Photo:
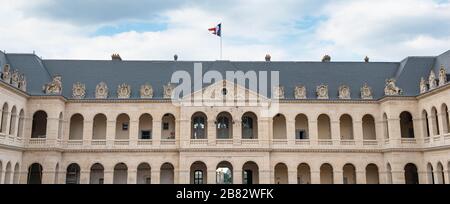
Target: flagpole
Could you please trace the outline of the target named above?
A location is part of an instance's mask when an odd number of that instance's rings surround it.
[[[220,39],[220,60],[222,60],[223,54],[222,56],[223,52],[222,47],[223,49],[222,45],[223,31],[222,33],[223,29],[223,25],[224,24],[220,23],[220,37],[219,35]]]

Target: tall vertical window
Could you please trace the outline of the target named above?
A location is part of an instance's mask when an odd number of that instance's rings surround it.
[[[217,121],[217,130],[218,138],[221,139],[229,139],[229,119],[227,117],[223,116],[221,117],[219,117]]]
[[[205,118],[203,117],[197,116],[199,117],[194,117],[193,122],[193,136],[192,134],[193,139],[205,139]]]
[[[194,184],[203,184],[203,171],[200,170],[196,170],[194,174]]]
[[[253,119],[251,117],[245,116],[242,119],[242,120],[243,138],[248,139],[253,139]]]

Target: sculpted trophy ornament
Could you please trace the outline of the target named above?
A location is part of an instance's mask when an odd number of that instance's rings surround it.
[[[59,75],[55,75],[53,78],[52,82],[45,84],[42,88],[44,93],[47,94],[61,94],[62,92],[62,77]]]
[[[443,65],[441,65],[439,73],[439,86],[442,86],[446,84],[447,82],[447,75],[446,70]]]
[[[96,87],[95,97],[98,99],[104,99],[108,98],[108,88],[105,82],[100,82]]]
[[[429,76],[429,86],[430,90],[433,89],[437,88],[437,81],[435,73],[432,69]]]
[[[4,65],[4,66],[1,76],[2,80],[9,84],[11,79],[10,66],[11,65],[8,64]]]
[[[86,90],[85,84],[83,84],[79,82],[78,82],[74,84],[73,85],[72,92],[73,90],[72,97],[75,99],[83,99],[85,98]]]
[[[303,86],[296,86],[294,91],[295,99],[305,99],[307,98],[306,93],[306,87],[302,85]]]
[[[16,87],[18,87],[19,83],[19,76],[20,74],[16,68],[12,73],[11,78],[11,84]]]
[[[284,99],[284,87],[282,86],[276,86],[274,87],[273,88],[273,98],[276,99]]]
[[[420,85],[420,92],[421,94],[427,92],[428,90],[428,88],[426,80],[422,77],[421,76]]]
[[[316,90],[317,98],[320,99],[329,99],[328,92],[328,86],[326,85],[319,85],[321,86],[317,86]]]
[[[387,96],[392,96],[401,95],[403,91],[398,87],[396,85],[396,80],[394,79],[387,79],[386,82],[385,89],[384,89],[386,97]]]
[[[343,85],[339,87],[339,99],[351,99],[350,93],[350,89],[349,86],[345,85]]]
[[[361,88],[360,92],[361,90],[361,99],[368,100],[373,99],[372,89],[371,86],[370,88],[366,82]]]
[[[129,99],[131,96],[131,86],[129,85],[124,83],[124,84],[119,85],[117,90],[117,94],[119,99]]]
[[[19,83],[18,88],[22,90],[22,91],[26,91],[27,89],[27,85],[26,78],[24,74],[20,74],[19,77]]]
[[[168,83],[168,84],[164,86],[164,97],[162,98],[166,99],[170,99],[172,98],[172,94],[175,87],[170,83]]]
[[[141,86],[140,90],[140,94],[141,98],[145,98],[149,99],[153,98],[153,90],[152,86],[148,84],[145,84]]]

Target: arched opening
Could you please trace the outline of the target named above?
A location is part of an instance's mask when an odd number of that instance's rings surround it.
[[[295,121],[295,126],[296,136],[295,136],[297,140],[305,140],[309,139],[309,127],[308,120],[307,116],[303,114],[300,114],[296,116]]]
[[[120,164],[115,165],[113,175],[113,184],[127,184],[128,174],[128,169],[127,165],[123,163],[118,163]]]
[[[318,118],[318,138],[322,140],[331,140],[331,125],[329,116],[325,114],[321,114]]]
[[[405,111],[400,114],[400,118],[401,136],[403,138],[415,138],[414,133],[413,118],[410,112]]]
[[[196,112],[191,118],[191,139],[207,139],[207,115],[201,112]]]
[[[283,163],[278,163],[275,167],[275,184],[287,184],[289,183],[288,178],[288,170],[287,166]]]
[[[437,184],[445,184],[445,179],[444,170],[443,166],[441,162],[438,162],[437,167]]]
[[[441,108],[441,112],[443,120],[442,121],[443,129],[444,133],[450,133],[450,121],[449,112],[448,108],[446,104],[442,104]]]
[[[175,130],[176,132],[175,125],[175,116],[171,114],[165,114],[162,119],[162,129],[161,138],[165,140],[174,140],[175,138]]]
[[[432,115],[433,131],[433,135],[440,135],[438,115],[437,109],[434,106],[431,111]]]
[[[278,114],[273,117],[273,139],[287,139],[286,123],[286,119],[284,115],[280,114]]]
[[[8,162],[6,166],[5,173],[4,184],[11,184],[11,181],[12,177],[11,179],[12,173],[12,167],[10,162]]]
[[[207,167],[205,163],[198,161],[192,164],[190,168],[190,184],[206,184],[207,182]]]
[[[144,140],[151,140],[152,138],[153,117],[149,114],[144,114],[140,116],[139,121],[139,139]]]
[[[383,127],[384,137],[385,139],[389,139],[389,127],[387,115],[385,112],[383,115]]]
[[[233,136],[232,131],[233,128],[232,125],[233,122],[231,114],[227,112],[223,112],[219,114],[218,115],[216,121],[216,125],[217,139],[232,139]]]
[[[33,164],[29,166],[28,171],[28,176],[27,183],[30,184],[41,184],[42,182],[42,174],[43,170],[42,165],[41,165],[37,163],[33,163]]]
[[[334,183],[333,168],[330,164],[323,164],[320,168],[320,183],[323,184],[332,184]]]
[[[297,167],[297,183],[300,184],[311,184],[311,172],[309,164],[303,163]]]
[[[71,117],[70,121],[69,140],[83,140],[83,136],[84,120],[83,116],[80,114],[76,114]]]
[[[242,184],[259,184],[259,168],[257,164],[255,162],[249,161],[244,164],[242,170]]]
[[[242,117],[242,138],[245,139],[257,139],[258,137],[258,120],[257,115],[251,112],[246,112]]]
[[[429,125],[428,114],[426,110],[423,110],[422,113],[422,118],[423,126],[424,134],[426,137],[430,137],[430,129]]]
[[[216,170],[216,183],[219,184],[233,184],[233,169],[232,164],[226,161],[223,161],[218,164]]]
[[[363,139],[366,140],[377,140],[376,135],[375,120],[373,116],[369,114],[368,114],[364,116],[363,116],[362,120],[363,132]]]
[[[1,159],[0,162],[0,175],[3,175],[3,167]],[[0,176],[0,185],[2,182],[2,176]]]
[[[8,116],[9,110],[8,110],[9,108],[7,103],[4,103],[3,108],[2,106],[1,122],[0,132],[6,134],[7,132],[7,128],[6,130],[7,126]]]
[[[80,182],[80,166],[78,164],[74,163],[72,164],[71,164],[67,167],[66,176],[66,184],[79,184]]]
[[[24,113],[23,109],[22,109],[19,114],[18,128],[17,132],[17,136],[21,138],[22,137],[23,137],[24,120]]]
[[[16,163],[14,169],[13,180],[13,184],[19,184],[19,180],[20,168],[19,163]]]
[[[58,133],[57,138],[60,139],[62,138],[63,134],[63,122],[64,124],[63,115],[62,111],[59,115],[58,128]]]
[[[121,114],[117,117],[116,122],[116,132],[115,139],[118,140],[128,140],[129,138],[129,133],[130,117],[126,114]]]
[[[370,164],[366,166],[366,183],[369,184],[378,184],[380,183],[379,178],[379,170],[377,165],[373,164]]]
[[[141,163],[137,168],[137,184],[151,184],[151,168],[149,164],[147,163]]]
[[[354,140],[353,131],[353,123],[351,115],[345,114],[340,117],[340,131],[341,139],[344,140]]]
[[[174,184],[174,166],[170,163],[165,163],[161,166],[160,173],[160,179],[161,179],[160,183],[163,184]]]
[[[392,184],[393,182],[392,169],[390,164],[388,163],[386,168],[387,180],[387,184]]]
[[[434,175],[434,171],[433,167],[431,163],[428,163],[427,166],[427,174],[428,184],[435,184]]]
[[[90,171],[90,184],[104,184],[104,169],[103,165],[99,163],[95,163],[95,164],[91,166]]]
[[[408,184],[419,184],[419,181],[418,172],[417,168],[415,164],[410,163],[406,165],[405,165],[404,169],[405,183]]]
[[[354,165],[352,164],[345,164],[343,168],[343,183],[346,184],[356,184],[356,170]]]
[[[32,128],[32,133],[31,138],[46,138],[47,124],[47,116],[46,112],[42,111],[38,111],[33,115]]]
[[[107,117],[103,114],[98,114],[94,117],[93,126],[93,134],[92,139],[95,140],[106,140],[107,121]]]
[[[10,127],[9,134],[10,135],[15,136],[16,132],[16,126],[17,122],[16,124],[17,118],[17,111],[15,106],[14,105],[11,111]]]

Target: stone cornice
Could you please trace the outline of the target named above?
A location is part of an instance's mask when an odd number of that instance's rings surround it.
[[[422,99],[426,97],[435,95],[447,90],[450,89],[450,83],[448,83],[444,85],[436,88],[432,90],[430,90],[424,93],[417,96],[416,98],[418,99]]]
[[[31,96],[27,93],[23,91],[16,87],[12,86],[12,85],[7,83],[0,79],[0,86],[21,96],[27,98]]]

